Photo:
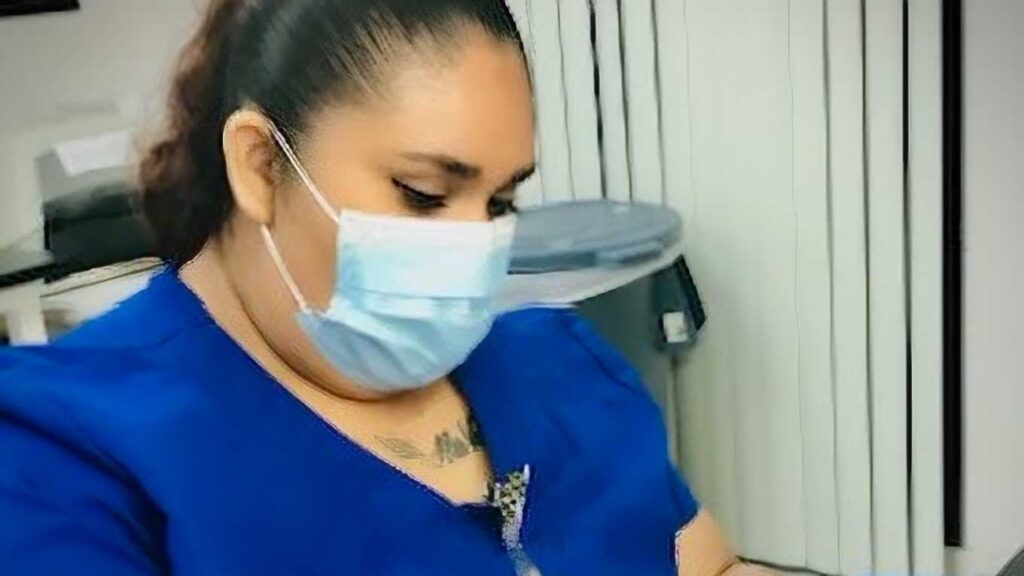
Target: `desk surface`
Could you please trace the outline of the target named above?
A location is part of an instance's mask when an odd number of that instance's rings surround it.
[[[26,251],[0,250],[0,289],[38,280],[45,278],[57,265],[54,259],[48,252],[42,251],[30,252]]]

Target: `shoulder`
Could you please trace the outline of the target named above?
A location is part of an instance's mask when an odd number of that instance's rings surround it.
[[[596,448],[607,443],[611,435],[652,446],[654,451],[666,455],[664,426],[661,413],[638,374],[626,360],[593,329],[587,321],[572,308],[538,308],[519,311],[499,317],[491,333],[456,375],[478,405],[492,406],[491,417],[502,418],[500,411],[514,412],[522,427],[543,427],[550,424],[563,435],[571,436],[571,444]]]
[[[640,377],[630,364],[573,308],[530,308],[503,315],[496,322],[492,332],[471,358],[471,362],[486,364],[488,371],[514,372],[520,380],[530,381],[542,376],[547,380],[555,377],[567,386],[596,387],[602,385],[614,386],[645,400],[650,400]]]
[[[118,397],[104,388],[116,384],[124,373],[150,370],[144,361],[132,354],[118,355],[49,348],[0,350],[0,554],[17,573],[70,573],[82,566],[103,567],[106,574],[123,574],[149,561],[145,549],[156,549],[159,535],[141,527],[157,526],[159,513],[115,455],[98,441],[87,424],[110,417],[125,418],[109,401]],[[90,534],[90,540],[82,540],[81,534]]]
[[[0,450],[15,442],[24,444],[31,437],[58,447],[66,454],[86,457],[89,461],[127,470],[125,453],[138,454],[141,448],[167,435],[166,431],[187,417],[188,408],[202,398],[202,381],[190,376],[189,366],[200,362],[203,354],[216,353],[219,340],[194,296],[169,272],[155,277],[148,287],[112,310],[49,346],[0,349],[0,422],[6,425],[0,432]]]
[[[492,437],[487,440],[520,464],[528,461],[540,475],[546,472],[549,486],[587,486],[607,494],[630,494],[628,505],[652,518],[661,518],[669,536],[693,517],[699,507],[688,487],[670,463],[666,431],[661,411],[649,393],[638,372],[574,309],[530,309],[503,316],[465,368],[481,416],[499,424],[510,438]],[[633,497],[638,493],[646,494],[646,498]]]
[[[51,347],[0,349],[0,418],[11,425],[43,435],[73,451],[94,452],[88,429],[99,427],[118,429],[127,424],[130,414],[138,414],[140,399],[145,403],[160,401],[152,396],[152,383],[160,380],[161,372],[145,354],[129,351]],[[8,439],[0,435],[0,446]]]
[[[157,458],[165,459],[176,425],[184,419],[201,386],[182,376],[193,336],[200,337],[203,329],[197,328],[184,300],[177,302],[156,279],[152,285],[111,312],[47,347],[0,348],[0,557],[13,561],[18,573],[69,573],[78,562],[108,574],[137,573],[136,568],[150,562],[160,545],[160,512],[148,493],[143,470]],[[90,534],[94,540],[83,541],[79,535]]]
[[[172,270],[163,270],[156,273],[145,288],[119,304],[111,311],[82,325],[58,340],[56,346],[64,348],[117,349],[140,349],[157,347],[189,330],[212,322],[200,301]]]
[[[105,430],[114,438],[120,435],[185,391],[187,379],[177,377],[201,347],[192,344],[208,333],[211,324],[197,300],[172,272],[164,272],[153,278],[148,287],[119,305],[112,311],[89,322],[49,346],[0,349],[0,414],[60,436],[66,431],[68,441],[79,442],[88,430]],[[67,430],[75,424],[80,430]]]

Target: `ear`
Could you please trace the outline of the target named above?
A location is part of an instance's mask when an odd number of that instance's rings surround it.
[[[228,179],[237,210],[258,224],[270,224],[273,218],[275,191],[279,183],[274,170],[275,149],[267,119],[261,114],[253,110],[239,110],[230,116],[225,125],[222,137]]]

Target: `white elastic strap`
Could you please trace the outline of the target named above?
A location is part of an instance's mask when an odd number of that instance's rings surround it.
[[[264,225],[260,225],[260,230],[265,244],[281,276],[296,302],[299,308],[304,312],[309,310],[309,306],[301,293],[296,282],[289,272],[268,228]]]
[[[339,223],[339,216],[320,191],[302,165],[294,152],[281,132],[271,123],[271,134],[282,150],[306,187],[324,213],[336,223]]]

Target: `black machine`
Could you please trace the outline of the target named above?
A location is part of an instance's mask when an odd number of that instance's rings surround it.
[[[139,193],[125,185],[110,184],[60,197],[44,204],[46,248],[52,255],[56,265],[47,278],[53,280],[71,274],[103,266],[155,255],[153,237],[141,213]]]

